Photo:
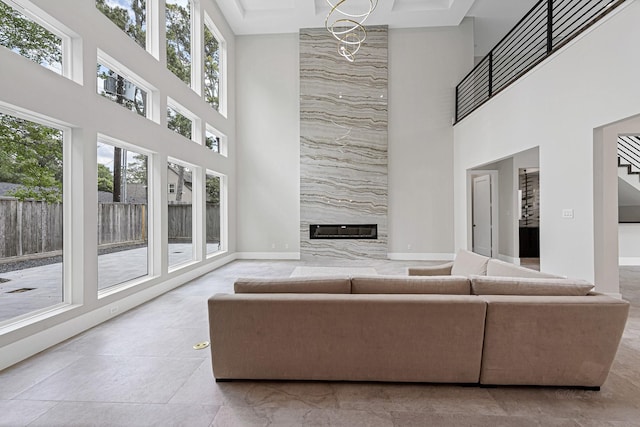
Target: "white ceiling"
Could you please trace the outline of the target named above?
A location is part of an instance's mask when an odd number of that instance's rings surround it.
[[[538,0],[378,0],[377,7],[367,20],[366,25],[387,25],[391,28],[429,27],[446,26],[457,26],[465,16],[475,17],[475,30],[476,56],[485,55],[515,24]],[[330,9],[326,0],[215,0],[236,35],[288,33],[297,33],[300,28],[314,28],[324,26],[326,16]],[[357,6],[368,7],[369,0],[348,0]]]

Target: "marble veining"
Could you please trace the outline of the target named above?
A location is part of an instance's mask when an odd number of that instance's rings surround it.
[[[325,29],[304,29],[300,31],[300,164],[301,168],[300,197],[300,215],[301,255],[303,259],[324,258],[387,258],[387,215],[388,193],[387,186],[388,140],[387,87],[388,83],[387,66],[387,26],[367,27],[367,38],[354,63],[349,63],[337,53],[337,43]],[[378,240],[309,240],[309,224],[342,224],[369,223],[378,225]]]

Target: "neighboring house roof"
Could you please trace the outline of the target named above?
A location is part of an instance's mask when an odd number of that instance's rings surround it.
[[[110,192],[98,190],[98,202],[101,203],[112,203],[113,201],[113,194]]]
[[[8,193],[9,193],[16,189],[23,188],[22,184],[18,184],[10,183],[0,182],[0,197],[12,197],[7,194]]]

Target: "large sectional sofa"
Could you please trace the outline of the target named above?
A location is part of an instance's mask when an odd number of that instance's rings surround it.
[[[517,270],[496,260],[485,262],[485,275],[425,275],[424,269],[419,276],[319,277],[236,280],[234,294],[218,294],[208,299],[213,373],[217,381],[237,379],[375,381],[518,385],[571,386],[599,389],[606,379],[617,350],[627,318],[629,305],[626,301],[593,292],[593,284],[557,277],[516,277]],[[486,276],[487,269],[493,273],[503,272],[509,276]]]

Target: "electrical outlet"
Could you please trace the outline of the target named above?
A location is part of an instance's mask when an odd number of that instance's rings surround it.
[[[110,308],[109,311],[110,314],[114,314],[118,312],[119,311],[119,307],[118,306],[114,306]]]
[[[285,245],[285,249],[288,249],[289,247],[288,243],[286,244]]]
[[[407,250],[411,250],[412,246],[413,245],[409,244],[407,246]]]
[[[573,219],[574,217],[574,210],[572,209],[563,209],[562,212],[562,218],[569,219]]]
[[[274,249],[276,248],[276,244],[274,243],[272,243],[271,248]]]

